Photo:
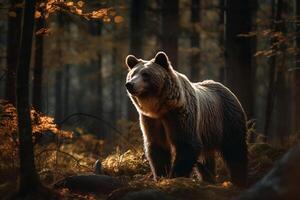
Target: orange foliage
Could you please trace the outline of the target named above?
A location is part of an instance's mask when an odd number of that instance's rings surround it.
[[[46,20],[49,16],[49,15],[57,11],[64,11],[77,15],[81,16],[89,20],[90,19],[103,19],[103,18],[108,16],[108,11],[112,10],[112,8],[104,8],[100,9],[90,12],[85,13],[83,10],[83,7],[85,3],[82,1],[73,2],[75,1],[54,0],[47,0],[46,2],[40,3],[39,8],[40,9],[44,10]],[[36,14],[36,18],[38,18],[41,16]]]
[[[6,162],[1,162],[4,166],[4,163],[10,163],[11,167],[16,166],[18,145],[19,144],[17,135],[18,131],[18,127],[17,116],[16,108],[11,104],[7,103],[6,101],[0,100],[0,138],[1,136],[0,145],[0,150],[1,154],[0,159]],[[54,123],[54,119],[51,117],[43,115],[32,109],[31,112],[32,127],[33,133],[32,138],[33,136],[33,142],[36,143],[38,138],[44,133],[49,132],[61,137],[67,138],[71,138],[73,133],[69,131],[65,131],[58,129],[57,125]],[[0,168],[5,167],[0,164]]]

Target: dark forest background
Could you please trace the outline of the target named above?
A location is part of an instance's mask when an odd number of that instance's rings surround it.
[[[40,6],[36,18],[30,72],[30,102],[34,108],[44,113],[55,117],[56,122],[60,122],[69,115],[75,113],[85,113],[95,115],[115,126],[122,120],[137,121],[136,111],[128,100],[124,86],[126,71],[123,59],[129,54],[133,54],[140,58],[151,59],[157,51],[162,50],[168,54],[173,65],[177,70],[185,74],[193,81],[211,79],[222,82],[236,94],[245,108],[249,120],[254,120],[257,131],[271,138],[278,138],[282,143],[285,138],[299,130],[299,72],[298,51],[299,40],[297,36],[299,8],[297,1],[272,0],[258,1],[228,1],[226,5],[224,0],[139,1],[79,1],[80,11],[72,12],[68,10],[58,11],[48,14]],[[21,16],[20,0],[1,2],[1,36],[0,40],[1,52],[1,73],[0,92],[1,98],[15,102],[15,85],[12,80],[16,69]],[[107,137],[114,132],[105,123],[81,117],[79,121],[71,123],[103,138]],[[81,14],[101,9],[107,9],[107,15],[87,19]],[[75,2],[68,4],[78,7]]]
[[[50,116],[43,123],[73,132],[75,136],[90,135],[97,140],[95,155],[108,155],[98,150],[107,141],[112,141],[122,138],[121,142],[131,147],[131,132],[139,132],[137,112],[127,96],[125,86],[126,73],[125,59],[128,54],[132,54],[139,58],[149,60],[160,50],[167,53],[174,68],[188,77],[193,82],[211,79],[221,82],[232,90],[240,100],[248,116],[248,142],[262,141],[279,148],[289,147],[291,139],[299,137],[300,119],[300,2],[296,0],[147,0],[90,0],[82,1],[60,0],[34,1],[12,0],[0,0],[0,93],[1,105],[9,103],[16,107],[19,118],[18,124],[13,125],[19,127],[20,153],[22,166],[22,149],[32,154],[32,144],[26,144],[36,130],[34,120],[30,128],[29,108],[36,110],[31,112],[32,118],[41,115]],[[65,150],[62,146],[65,140],[56,140],[56,149]],[[5,105],[0,110],[0,121],[5,119]],[[24,163],[34,163],[33,158],[28,158]],[[32,177],[37,177],[33,169]],[[50,128],[52,133],[56,134],[55,130]],[[34,169],[34,165],[26,167]]]

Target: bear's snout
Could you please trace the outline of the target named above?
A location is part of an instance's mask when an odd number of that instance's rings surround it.
[[[134,93],[134,83],[130,82],[127,82],[125,85],[128,91],[128,92],[133,93]]]

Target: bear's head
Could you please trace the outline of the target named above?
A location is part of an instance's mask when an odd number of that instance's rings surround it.
[[[129,71],[127,75],[126,85],[127,92],[138,110],[144,114],[150,117],[158,116],[160,114],[165,110],[164,108],[167,103],[173,100],[177,97],[176,92],[176,78],[177,76],[171,65],[167,55],[163,52],[158,52],[154,58],[148,61],[139,59],[132,55],[128,55],[126,59],[126,64]]]

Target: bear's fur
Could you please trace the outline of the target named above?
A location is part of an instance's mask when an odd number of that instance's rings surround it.
[[[139,114],[140,124],[143,134],[145,152],[150,164],[155,179],[162,176],[169,177],[189,177],[193,168],[196,164],[202,176],[205,181],[212,181],[214,173],[214,152],[219,152],[222,156],[228,167],[233,184],[242,186],[246,184],[247,170],[247,166],[246,119],[244,111],[240,103],[234,94],[230,90],[220,83],[211,80],[195,83],[191,83],[186,76],[174,70],[171,65],[165,52],[158,52],[155,57],[149,61],[138,59],[130,54],[126,59],[126,64],[129,70],[127,77],[126,87],[128,94],[136,108]]]

